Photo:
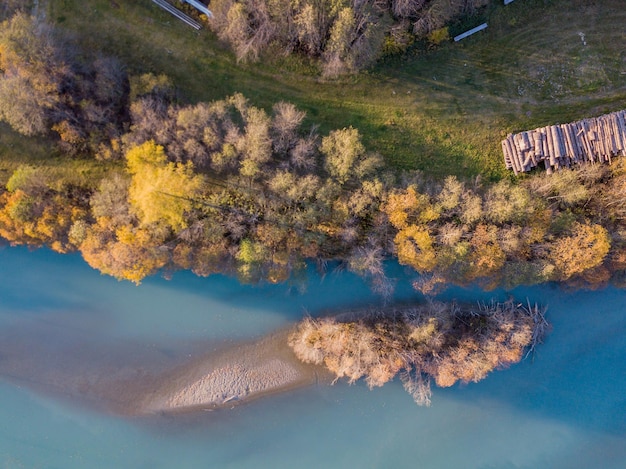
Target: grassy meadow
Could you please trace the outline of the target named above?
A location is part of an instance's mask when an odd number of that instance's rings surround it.
[[[320,124],[322,131],[349,126],[358,127],[368,148],[382,153],[388,165],[402,169],[419,169],[436,179],[452,173],[466,179],[481,175],[489,181],[509,176],[502,162],[500,141],[508,132],[600,114],[626,107],[626,11],[621,0],[518,0],[505,7],[495,0],[481,15],[450,27],[451,37],[486,20],[490,28],[459,43],[449,42],[431,50],[424,44],[416,44],[405,55],[382,59],[376,67],[357,76],[334,81],[320,81],[313,65],[277,53],[257,64],[236,63],[233,54],[207,30],[195,31],[146,0],[42,0],[48,19],[73,33],[84,48],[119,57],[133,74],[149,72],[168,74],[179,88],[182,103],[220,99],[235,92],[242,92],[253,104],[269,110],[275,101],[288,100],[307,112],[310,122]],[[2,179],[12,164],[5,160],[11,140],[21,153],[16,159],[39,158],[46,151],[42,144],[27,140],[17,143],[14,135],[1,128]],[[97,170],[85,163],[84,175]]]

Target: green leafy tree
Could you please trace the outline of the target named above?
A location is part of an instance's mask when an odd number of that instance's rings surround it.
[[[379,155],[367,154],[359,133],[357,129],[351,127],[333,131],[329,135],[323,138],[320,149],[325,158],[325,168],[328,172],[330,176],[340,184],[344,184],[351,179],[358,181],[375,172],[380,166],[382,162]]]

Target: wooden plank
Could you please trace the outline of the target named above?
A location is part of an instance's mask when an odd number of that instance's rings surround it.
[[[577,137],[577,131],[578,129],[576,123],[575,123],[569,127],[569,130],[572,141],[574,146],[574,150],[576,154],[576,159],[580,161],[582,154],[582,150],[581,143]]]
[[[524,152],[524,148],[522,138],[520,134],[515,134],[513,137],[513,143],[514,143],[517,150],[520,155]]]
[[[565,138],[563,134],[561,126],[556,126],[556,131],[561,152],[562,158],[566,158],[569,156],[568,155],[566,147]]]
[[[580,158],[580,150],[576,136],[575,125],[570,123],[567,128],[568,137],[572,148],[574,161],[579,162]]]
[[[586,161],[588,157],[588,154],[590,150],[586,136],[585,130],[583,121],[577,124],[578,133],[577,131],[577,139],[581,147],[581,161]]]
[[[622,150],[624,149],[623,137],[620,131],[619,127],[619,123],[617,113],[613,113],[611,121],[613,127],[614,137],[615,141],[616,155]]]
[[[621,112],[617,112],[615,116],[615,124],[617,132],[618,146],[619,151],[622,156],[625,154],[626,146],[626,128],[622,127],[622,121],[623,117]]]
[[[568,136],[572,150],[573,154],[572,157],[574,161],[579,162],[580,158],[580,150],[578,145],[578,141],[575,136],[575,130],[573,126],[568,126],[567,129]]]
[[[586,119],[583,124],[585,130],[584,135],[585,140],[587,144],[588,151],[587,152],[587,162],[593,161],[594,157],[594,149],[591,138],[592,138],[592,133],[590,124]]]
[[[600,150],[599,161],[602,162],[606,161],[606,157],[608,152],[607,149],[607,144],[606,146],[607,141],[602,120],[598,119],[598,139]]]
[[[614,156],[617,155],[618,151],[617,139],[616,137],[617,133],[614,120],[609,118],[607,121],[607,127],[609,131],[610,135],[610,140],[609,138],[610,146],[610,156]]]
[[[595,159],[597,152],[597,136],[595,122],[591,121],[588,121],[587,124],[589,126],[589,130],[588,134],[587,134],[591,149],[589,161],[593,163]]]
[[[624,111],[622,111],[617,113],[617,127],[619,131],[620,135],[620,139],[622,142],[622,156],[626,156],[626,117]]]
[[[549,175],[553,173],[553,171],[552,167],[549,162],[549,159],[544,159],[544,166],[547,174]]]

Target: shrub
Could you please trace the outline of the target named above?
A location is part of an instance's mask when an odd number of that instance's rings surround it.
[[[443,27],[433,31],[428,34],[427,38],[430,44],[435,46],[439,45],[443,42],[450,40],[449,29],[448,27]]]

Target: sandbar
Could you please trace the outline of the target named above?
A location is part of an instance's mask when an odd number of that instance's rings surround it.
[[[288,331],[282,331],[265,337],[255,342],[240,344],[199,357],[161,376],[156,387],[138,402],[135,411],[140,414],[146,414],[164,412],[183,412],[230,407],[268,395],[314,384],[320,380],[327,381],[327,374],[321,367],[305,364],[299,361],[287,344]]]

